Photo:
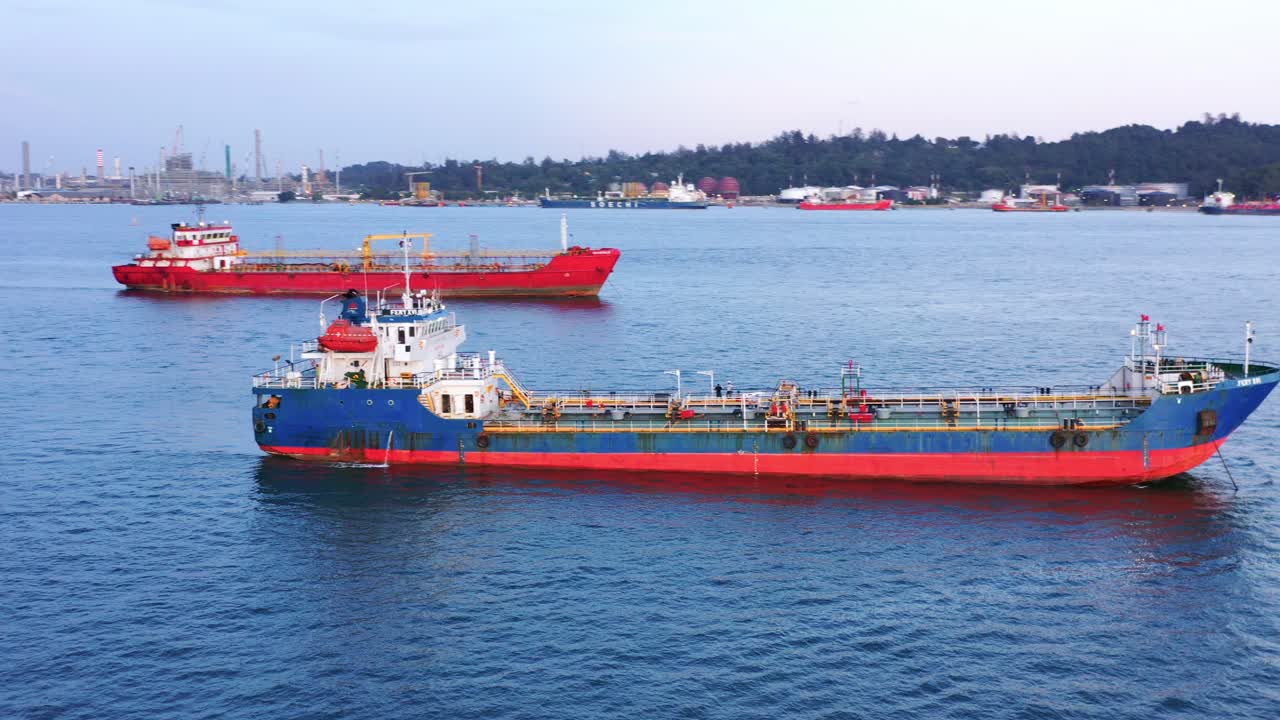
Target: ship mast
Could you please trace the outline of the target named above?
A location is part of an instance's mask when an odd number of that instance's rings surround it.
[[[1253,321],[1247,321],[1245,324],[1245,350],[1243,370],[1245,376],[1248,377],[1250,369],[1250,352],[1254,337]]]
[[[405,236],[401,241],[401,245],[403,253],[403,264],[405,283],[403,298],[404,305],[407,311],[410,305],[412,292],[410,284],[411,276],[409,262],[409,252],[412,242],[407,236],[407,231],[405,231]]]

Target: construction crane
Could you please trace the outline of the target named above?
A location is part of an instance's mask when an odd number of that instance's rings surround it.
[[[251,150],[246,153],[240,165],[241,167],[245,168],[246,176],[246,180],[248,180],[247,174],[247,170],[250,166],[250,160],[255,159],[255,152]],[[239,177],[239,174],[238,170],[236,176]]]
[[[434,171],[427,170],[422,171],[408,172],[403,174],[408,178],[408,185],[409,195],[411,198],[415,196],[414,177],[420,175],[430,175]]]

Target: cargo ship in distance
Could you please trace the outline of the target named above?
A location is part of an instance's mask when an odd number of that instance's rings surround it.
[[[1057,200],[1050,202],[1047,195],[1043,195],[1029,203],[1019,203],[1011,198],[1005,198],[991,206],[992,211],[1006,213],[1012,212],[1051,213],[1068,212],[1068,207]]]
[[[706,194],[699,190],[694,185],[685,183],[681,174],[666,191],[658,194],[629,194],[623,190],[611,190],[598,193],[595,197],[569,196],[551,196],[549,189],[545,189],[543,196],[538,199],[541,208],[568,209],[706,209],[708,205]]]
[[[332,463],[417,464],[508,468],[667,472],[1036,485],[1137,484],[1189,471],[1209,458],[1276,386],[1280,371],[1273,363],[1164,357],[1167,333],[1144,316],[1132,333],[1132,347],[1121,368],[1099,386],[893,390],[863,387],[861,370],[851,363],[841,366],[839,388],[813,390],[786,379],[765,390],[688,393],[676,372],[676,392],[581,391],[563,392],[530,390],[491,349],[484,355],[459,352],[466,330],[435,296],[422,291],[404,293],[397,304],[377,298],[371,311],[359,294],[347,293],[336,321],[327,325],[321,303],[321,336],[291,348],[288,362],[254,376],[252,420],[255,442],[268,454]]]
[[[783,191],[779,198],[779,202],[785,203],[790,201],[788,197],[794,197],[796,191],[810,191],[797,205],[800,210],[815,211],[887,211],[894,207],[893,199],[880,197],[877,187],[868,188],[852,185],[844,187],[816,188],[789,188]]]
[[[802,210],[823,211],[886,211],[892,209],[894,201],[887,199],[868,201],[850,201],[828,202],[816,199],[812,199],[799,203],[798,208]]]
[[[131,263],[112,267],[115,279],[129,289],[178,293],[265,294],[333,294],[353,287],[382,288],[402,282],[400,253],[374,252],[373,243],[398,240],[403,247],[418,243],[421,249],[408,257],[416,286],[451,297],[597,296],[620,258],[618,249],[568,246],[567,218],[561,217],[561,250],[481,250],[474,235],[469,252],[440,252],[431,250],[429,233],[407,233],[365,236],[361,251],[329,250],[250,252],[243,249],[231,224],[174,223],[170,237],[150,237],[146,254],[136,256]]]
[[[1219,191],[1210,195],[1198,210],[1202,213],[1212,215],[1280,215],[1280,202],[1251,202],[1237,203],[1233,193]]]

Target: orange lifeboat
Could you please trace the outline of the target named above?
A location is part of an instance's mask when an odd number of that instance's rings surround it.
[[[171,246],[170,241],[166,238],[154,236],[150,236],[148,239],[148,249],[154,251],[160,251],[169,250]]]
[[[338,319],[333,322],[318,340],[319,344],[324,348],[336,352],[372,352],[378,346],[378,339],[369,327],[352,325],[347,319]]]

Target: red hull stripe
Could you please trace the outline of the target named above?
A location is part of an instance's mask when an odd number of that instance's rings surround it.
[[[842,477],[852,479],[893,479],[1027,485],[1132,484],[1168,477],[1194,468],[1213,455],[1223,440],[1182,449],[1149,451],[1147,463],[1140,451],[1099,452],[878,454],[791,453],[766,455],[707,453],[655,454],[633,453],[539,453],[466,450],[461,459],[458,451],[354,450],[338,458],[327,448],[261,446],[268,453],[303,458],[404,464],[468,465],[514,468],[651,471],[689,473]]]

